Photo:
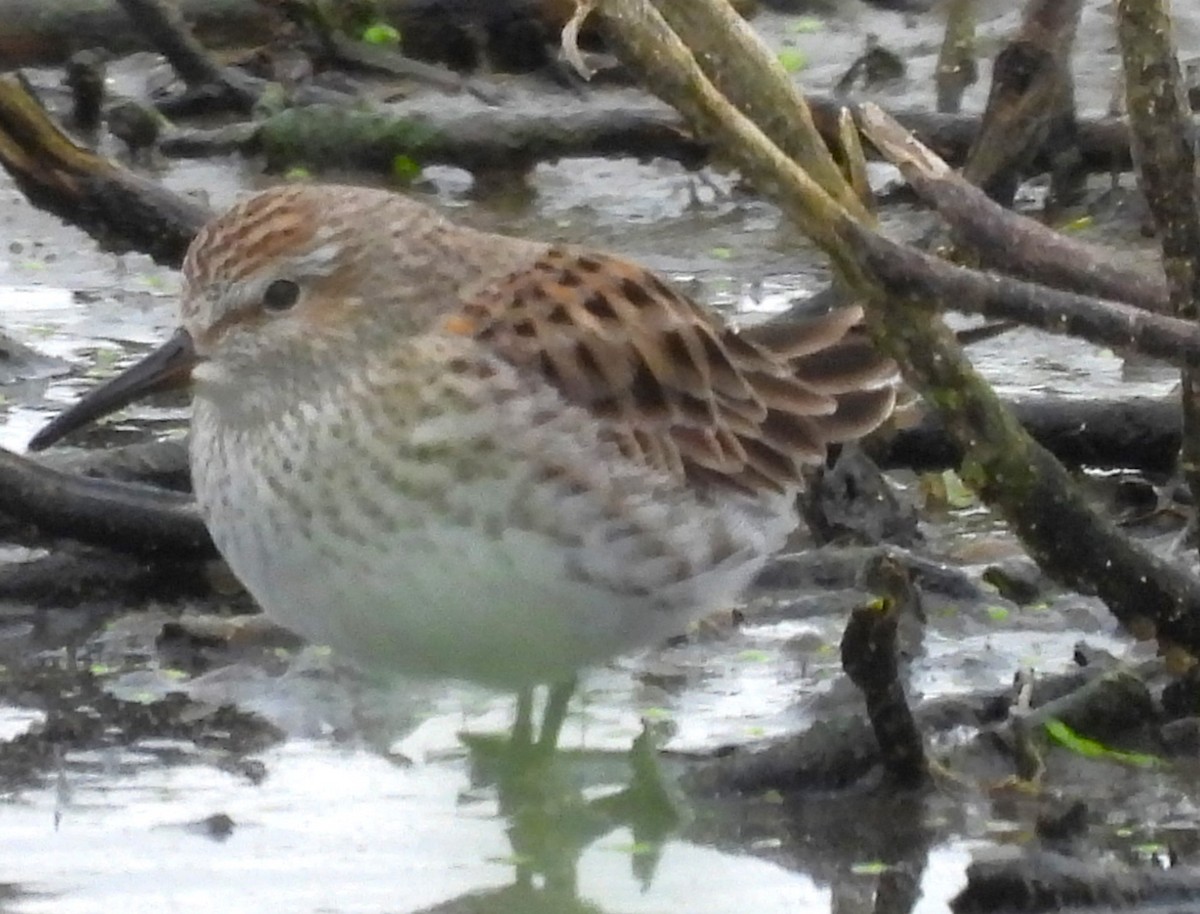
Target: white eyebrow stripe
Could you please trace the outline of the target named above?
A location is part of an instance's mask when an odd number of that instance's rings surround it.
[[[335,272],[336,266],[343,253],[343,245],[330,241],[291,259],[290,264],[299,276],[326,276]]]
[[[331,242],[308,251],[288,258],[280,262],[269,264],[269,269],[263,269],[236,282],[212,283],[212,289],[219,289],[219,298],[229,307],[239,307],[257,301],[271,282],[277,279],[293,279],[301,281],[305,279],[327,276],[335,272],[342,253],[342,246]]]

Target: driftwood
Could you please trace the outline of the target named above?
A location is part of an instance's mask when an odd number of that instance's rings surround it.
[[[1195,173],[1196,157],[1193,145],[1180,139],[1190,120],[1190,109],[1174,47],[1171,20],[1164,5],[1154,0],[1125,0],[1116,5],[1129,112],[1140,186],[1152,213],[1161,242],[1163,262],[1169,288],[1172,314],[1200,328],[1200,188]],[[1200,371],[1191,363],[1181,370],[1181,398],[1183,428],[1180,464],[1195,504],[1200,505]]]
[[[500,108],[458,114],[430,104],[407,104],[394,109],[369,111],[323,106],[289,109],[256,122],[211,129],[185,129],[168,132],[158,146],[168,156],[201,157],[233,153],[265,154],[269,170],[282,171],[298,164],[315,170],[350,169],[389,173],[398,155],[423,165],[446,164],[483,176],[498,170],[513,173],[541,162],[576,156],[626,156],[644,159],[667,157],[697,168],[707,160],[707,149],[684,130],[675,115],[659,110],[599,110],[590,107],[554,115],[517,114]]]
[[[75,143],[56,126],[18,75],[0,74],[0,163],[9,171],[20,190],[36,205],[80,227],[114,251],[140,250],[162,263],[178,265],[191,238],[212,215],[205,207],[134,173]]]
[[[1142,272],[1113,264],[1111,252],[1060,233],[1037,221],[1002,207],[944,163],[924,154],[922,149],[902,143],[888,143],[884,155],[898,167],[911,188],[948,223],[954,242],[968,249],[982,265],[1022,279],[1082,295],[1119,301],[1150,311],[1166,313],[1169,309],[1168,292],[1160,266]]]
[[[32,612],[42,609],[68,609],[78,606],[92,611],[98,606],[144,608],[151,603],[169,603],[188,598],[201,600],[215,593],[205,569],[212,557],[175,560],[156,554],[154,561],[147,562],[144,555],[126,554],[109,549],[88,549],[72,548],[22,563],[8,563],[0,567],[0,598],[11,607],[15,605],[29,606]],[[14,615],[13,609],[7,609],[6,616]]]
[[[582,110],[573,115],[533,116],[501,111],[447,114],[442,106],[360,109],[351,97],[310,86],[291,91],[292,102],[304,102],[255,123],[204,131],[178,131],[159,146],[166,154],[203,155],[239,151],[245,154],[265,153],[269,168],[280,172],[296,165],[319,170],[360,170],[391,173],[396,160],[402,157],[420,164],[448,164],[479,174],[500,170],[511,174],[532,167],[535,163],[574,155],[676,158],[698,168],[706,154],[679,126],[676,118],[661,110]],[[192,93],[219,105],[225,97],[232,106],[246,110],[262,97],[268,83],[234,68],[219,67],[160,0],[121,0],[140,19]],[[320,34],[321,51],[339,63],[418,79],[448,91],[468,91],[492,106],[499,100],[496,92],[463,79],[459,74],[332,33]],[[192,102],[180,98],[166,103],[167,108],[188,110]]]
[[[863,694],[869,719],[879,747],[883,765],[891,777],[900,785],[913,788],[925,782],[927,775],[924,743],[909,706],[902,680],[898,636],[902,621],[918,626],[924,622],[920,595],[903,565],[889,556],[884,556],[864,569],[864,583],[880,598],[873,603],[857,607],[851,614],[841,641],[842,668]]]
[[[183,113],[194,108],[205,111],[226,107],[246,113],[268,95],[281,93],[281,86],[236,67],[223,67],[212,58],[196,39],[175,8],[167,6],[164,0],[120,0],[132,20],[142,24],[147,35],[188,87],[182,96],[161,99],[160,104],[166,110]],[[298,15],[307,31],[316,32],[317,53],[344,66],[380,71],[409,78],[446,91],[468,91],[490,104],[496,103],[497,93],[438,65],[412,59],[393,51],[346,38],[332,30],[332,23],[323,23],[318,31],[312,21],[320,18],[315,12],[308,16]],[[307,83],[285,93],[291,104],[352,104],[354,95]],[[294,11],[313,9],[298,5],[284,7]]]
[[[805,163],[810,176],[821,185],[838,187],[831,195],[851,212],[865,217],[866,209],[851,187],[840,178],[841,173],[829,149],[839,148],[841,103],[836,106],[824,137],[817,137],[812,110],[797,94],[791,81],[777,62],[773,62],[770,79],[753,80],[753,71],[758,62],[754,52],[761,46],[759,38],[739,20],[726,3],[693,8],[685,4],[663,4],[657,10],[699,60],[709,62],[708,74],[714,88],[738,108],[752,110],[786,156]],[[644,61],[636,61],[649,76],[653,71],[644,69]],[[648,86],[655,91],[652,78]]]
[[[127,544],[125,539],[109,537],[107,528],[102,523],[82,522],[76,536],[62,517],[100,518],[111,512],[120,526],[143,524],[154,530],[178,530],[183,518],[182,540],[201,539],[188,516],[191,486],[187,447],[179,440],[145,442],[112,448],[63,452],[32,459],[0,450],[0,475],[8,479],[16,493],[7,512],[0,514],[0,539],[41,546],[48,536],[66,537],[106,548],[110,553],[125,552],[137,556],[147,551],[140,535]],[[209,557],[208,548],[201,546],[199,556]],[[43,503],[37,493],[46,492],[50,497]],[[192,551],[186,544],[181,551],[187,556]]]
[[[690,771],[684,783],[688,791],[701,796],[771,791],[824,790],[845,788],[861,780],[885,761],[874,730],[866,718],[854,716],[836,721],[819,721],[803,732],[760,744],[715,749],[710,758]],[[1007,688],[939,698],[921,703],[913,712],[917,730],[928,739],[964,727],[982,732],[1006,724],[1013,704],[1013,690]],[[1104,674],[1099,671],[1075,670],[1059,675],[1038,678],[1033,684],[1031,701],[1033,708],[1074,693]],[[978,738],[988,754],[994,755],[998,743],[986,734]]]
[[[900,109],[889,113],[909,131],[942,158],[956,165],[963,164],[980,130],[981,116]],[[1127,170],[1133,166],[1128,126],[1122,118],[1107,117],[1080,119],[1076,124],[1076,140],[1082,168],[1089,173],[1108,173]],[[847,104],[846,100],[813,95],[809,98],[816,126],[828,142],[836,137],[837,112]],[[1051,170],[1054,162],[1040,150],[1027,167],[1029,175]],[[1184,135],[1190,137],[1196,134],[1195,124]]]
[[[131,482],[184,493],[191,491],[190,468],[186,441],[177,437],[163,440],[153,440],[124,445],[82,450],[69,450],[39,457],[37,461],[52,469],[97,479],[108,479],[124,482]]]
[[[537,117],[499,109],[453,114],[433,110],[359,111],[345,108],[311,107],[284,111],[260,123],[251,144],[265,154],[269,169],[280,171],[297,164],[320,170],[352,169],[389,173],[397,156],[405,156],[422,165],[443,164],[456,166],[480,175],[495,171],[518,172],[541,162],[573,156],[628,156],[644,159],[666,156],[698,168],[706,159],[706,151],[666,112],[584,110]]]
[[[404,52],[422,60],[448,64],[463,72],[489,68],[512,72],[527,72],[539,69],[553,59],[559,35],[575,10],[574,0],[374,0],[368,8],[372,17],[395,26],[404,37]],[[13,67],[61,64],[79,49],[96,48],[115,54],[162,49],[144,26],[139,3],[125,7],[86,0],[5,0],[5,28],[0,34],[0,58]],[[271,3],[247,0],[171,0],[191,29],[206,48],[241,48],[273,41],[285,30],[280,10],[311,9],[310,5]],[[363,4],[322,4],[327,26],[355,31],[372,21],[362,19]],[[734,6],[747,16],[754,12],[755,0],[734,0]],[[585,28],[584,40],[593,40],[592,30]]]
[[[1149,356],[1182,365],[1200,363],[1200,329],[1195,324],[1114,301],[1100,299],[960,267],[891,240],[870,230],[851,229],[861,263],[893,293],[940,302],[942,308],[1025,324],[1052,333],[1072,335],[1109,348],[1135,350]]]
[[[74,52],[89,47],[103,48],[115,53],[157,49],[142,23],[115,4],[98,4],[90,0],[5,0],[5,28],[0,33],[0,55],[10,66],[59,65]],[[412,42],[419,48],[426,33],[440,32],[442,46],[451,45],[475,30],[487,32],[490,20],[498,25],[522,18],[543,23],[549,34],[561,29],[571,11],[571,5],[557,0],[488,0],[482,3],[445,2],[441,0],[382,0],[374,5],[382,19],[395,22],[402,31],[412,31]],[[258,0],[181,0],[178,11],[205,46],[216,48],[242,47],[271,40],[279,25],[278,15]]]
[[[1069,194],[1067,186],[1078,172],[1079,155],[1075,147],[1074,97],[1070,56],[1082,8],[1082,0],[1032,0],[1026,6],[1020,30],[997,55],[993,63],[993,79],[982,123],[963,168],[964,178],[1006,204],[1011,204],[1023,173],[1039,154],[1045,154],[1051,161],[1051,200],[1061,200]]]
[[[228,109],[247,113],[266,97],[274,94],[285,95],[292,104],[348,104],[353,100],[350,95],[308,83],[286,94],[278,85],[234,67],[224,67],[210,56],[181,17],[177,8],[169,5],[163,0],[119,0],[132,21],[139,23],[155,48],[159,50],[185,85],[184,92],[159,97],[156,102],[161,111],[174,115]]]
[[[4,0],[4,28],[0,30],[0,57],[11,67],[61,64],[75,52],[88,48],[103,48],[117,54],[154,49],[144,30],[127,16],[120,6],[114,3],[96,3],[91,0]],[[271,16],[263,5],[253,0],[181,0],[180,11],[205,46],[220,47],[238,43],[265,41],[270,37]]]
[[[159,50],[190,89],[202,89],[214,92],[228,100],[229,104],[248,111],[260,94],[258,87],[236,70],[219,66],[207,53],[185,25],[177,7],[168,6],[161,0],[118,0],[131,21],[136,23],[157,50]]]
[[[937,93],[937,112],[954,113],[960,111],[962,95],[967,87],[978,79],[978,69],[975,58],[975,39],[974,0],[952,0],[946,7],[946,27],[934,77]]]
[[[414,80],[445,91],[454,92],[466,91],[485,103],[491,105],[499,104],[502,97],[498,89],[481,84],[478,80],[469,80],[452,70],[406,56],[389,49],[349,39],[335,33],[326,36],[324,44],[326,51],[334,62],[348,68],[356,68]]]
[[[46,535],[67,537],[136,554],[182,558],[210,557],[216,554],[207,531],[190,496],[147,486],[91,478],[60,472],[0,448],[0,512],[19,518],[36,517],[39,530]]]
[[[1178,398],[1143,398],[1086,400],[1044,396],[1006,401],[1006,407],[1037,442],[1067,466],[1113,469],[1128,468],[1166,475],[1176,466],[1181,437],[1181,419]],[[884,467],[906,467],[919,470],[960,466],[964,452],[946,430],[936,412],[927,411],[918,423],[901,429],[880,441],[872,450],[872,457]]]
[[[687,163],[710,153],[709,145],[691,131],[677,115],[641,105],[622,108],[605,106],[603,92],[590,95],[595,107],[581,106],[579,117],[586,130],[591,119],[608,118],[610,133],[626,132],[633,138],[592,154],[643,156],[648,155],[678,158]],[[978,130],[978,116],[941,114],[930,112],[901,110],[894,113],[896,119],[948,163],[961,164]],[[1119,119],[1107,118],[1080,124],[1080,145],[1087,169],[1105,172],[1131,167],[1127,126]],[[184,129],[169,135],[162,146],[165,154],[182,156],[214,154],[242,149],[253,150],[254,124],[236,125],[232,137],[219,131]],[[536,148],[540,131],[557,123],[527,112],[528,126],[513,127],[517,115],[497,115],[484,111],[477,114],[481,125],[494,124],[507,133],[518,132],[528,137],[527,144]],[[844,110],[845,101],[813,96],[810,100],[814,122],[828,141],[836,141],[838,112]],[[297,87],[292,93],[293,101],[303,105],[335,103],[312,95],[319,87]],[[679,138],[673,143],[657,140],[646,144],[638,138],[666,130]],[[556,151],[558,130],[551,129],[549,142],[543,144],[552,156],[563,154]],[[430,115],[434,129],[446,112],[434,110]],[[175,110],[172,104],[162,103],[163,111]],[[454,130],[453,120],[448,120],[448,129]]]
[[[83,148],[63,134],[17,76],[0,75],[0,159],[31,202],[81,227],[114,250],[138,249],[167,264],[178,265],[192,237],[211,216],[207,209]],[[68,537],[136,554],[152,556],[211,556],[216,552],[189,497],[165,490],[93,479],[53,469],[0,449],[0,511],[26,522],[35,522],[41,534]]]
[[[1052,720],[1110,745],[1151,740],[1164,747],[1157,734],[1173,724],[1157,710],[1143,677],[1158,676],[1160,665],[1153,660],[1132,671],[1106,656],[1089,657],[1089,665],[1053,675],[1041,675],[1009,687],[934,698],[916,703],[910,712],[902,697],[901,677],[871,665],[880,658],[867,652],[858,658],[859,672],[877,679],[866,688],[868,715],[816,721],[808,730],[756,744],[716,748],[689,772],[684,784],[694,795],[840,789],[862,781],[875,770],[901,775],[901,783],[918,784],[927,776],[921,743],[966,728],[975,735],[938,753],[942,768],[962,773],[964,788],[974,772],[994,780],[1006,767],[1019,771],[1026,762],[1024,752],[1043,753],[1049,742],[1043,726]],[[847,626],[848,641],[863,634],[861,618]],[[1181,742],[1180,757],[1189,758],[1194,746]],[[888,618],[874,609],[876,624]],[[884,692],[892,692],[893,698],[883,702]]]
[[[582,111],[570,126],[577,129],[578,139],[574,139],[564,123],[534,115],[524,122],[517,116],[465,118],[427,125],[442,139],[425,149],[425,162],[466,163],[475,170],[488,161],[485,153],[518,154],[524,162],[558,158],[567,154],[665,156],[693,164],[702,160],[706,151],[673,116],[637,108],[625,110],[601,109],[593,112]],[[269,82],[234,68],[217,66],[170,15],[148,17],[169,59],[190,86],[185,94],[158,99],[160,109],[174,117],[228,103],[244,110],[268,91]],[[272,144],[281,167],[298,162],[313,167],[352,167],[389,171],[392,158],[368,152],[374,134],[382,134],[395,154],[412,155],[422,151],[400,121],[391,125],[385,112],[365,113],[351,119],[352,135],[362,137],[356,154],[353,141],[345,156],[324,155],[314,162],[301,162],[289,137],[303,128],[307,139],[329,137],[305,118],[280,120],[275,126]],[[897,118],[949,161],[961,163],[974,142],[980,119],[916,112],[897,112]],[[448,90],[473,92],[491,104],[499,100],[496,93],[447,71],[438,71],[382,50],[340,40],[340,58],[353,57],[361,64],[419,78]],[[1127,129],[1120,120],[1109,119],[1079,125],[1079,146],[1085,168],[1108,171],[1129,165]],[[185,130],[172,135],[163,146],[168,154],[194,155],[236,150],[254,152],[260,133],[244,126],[212,133]],[[306,82],[284,92],[292,104],[347,107],[353,96]],[[812,118],[827,142],[836,143],[843,100],[812,98]],[[480,137],[487,138],[494,127],[501,140],[475,153],[470,144]],[[135,7],[158,8],[157,0],[123,0]],[[315,115],[316,123],[326,128],[342,127],[327,116]],[[336,146],[336,139],[328,138],[318,146]],[[1046,164],[1039,158],[1033,167]]]
[[[1061,721],[1073,730],[1103,743],[1114,742],[1155,722],[1155,708],[1153,699],[1145,682],[1130,670],[1116,669],[1094,677],[1079,688],[1042,703],[1034,709],[1014,716],[1013,723],[1019,718],[1022,728],[1030,730],[1053,720]]]
[[[1200,898],[1200,869],[1172,866],[1169,871],[1149,866],[1139,869],[1117,866],[1110,860],[1085,860],[1042,849],[1024,850],[1012,848],[975,861],[967,867],[967,885],[950,905],[955,914],[988,914],[992,912],[1052,912],[1066,909],[1079,910],[1090,908],[1127,912],[1178,911],[1192,908]]]

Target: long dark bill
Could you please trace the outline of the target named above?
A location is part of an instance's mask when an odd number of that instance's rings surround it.
[[[193,341],[187,331],[181,328],[161,346],[120,374],[88,393],[75,404],[53,419],[32,438],[28,446],[31,451],[39,451],[57,442],[68,434],[150,394],[184,386],[189,383],[192,369],[197,361]]]

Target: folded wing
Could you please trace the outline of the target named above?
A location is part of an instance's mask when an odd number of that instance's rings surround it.
[[[472,297],[459,317],[462,327],[513,364],[539,373],[571,402],[586,408],[602,421],[627,458],[643,462],[695,485],[749,492],[782,491],[801,484],[801,465],[822,462],[829,444],[860,437],[886,419],[894,405],[894,364],[876,353],[861,330],[861,309],[846,306],[809,321],[737,332],[643,268],[617,257],[552,247],[526,268],[508,275]]]

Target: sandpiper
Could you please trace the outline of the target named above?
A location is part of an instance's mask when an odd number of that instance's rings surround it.
[[[30,444],[36,449],[152,390],[187,382],[194,393],[190,458],[196,497],[220,553],[270,618],[372,672],[460,678],[521,692],[525,713],[535,684],[554,685],[541,740],[554,743],[575,671],[683,631],[691,621],[732,603],[798,523],[794,503],[804,466],[824,460],[828,445],[862,436],[892,410],[894,365],[874,352],[861,329],[861,309],[846,306],[803,324],[738,332],[636,263],[590,250],[484,233],[455,225],[421,202],[378,189],[309,185],[269,189],[239,203],[199,232],[185,259],[180,329],[165,345],[55,418]]]

